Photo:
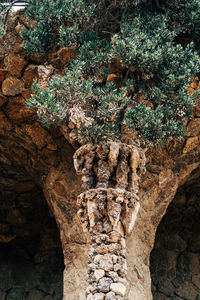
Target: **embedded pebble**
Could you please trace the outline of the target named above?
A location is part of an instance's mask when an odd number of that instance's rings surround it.
[[[116,300],[116,296],[114,292],[108,292],[110,293],[106,294],[105,299],[106,300]]]
[[[105,271],[101,269],[99,270],[95,270],[94,272],[94,276],[97,282],[100,280],[98,279],[102,279],[100,278],[104,277],[105,273]]]
[[[113,270],[113,265],[112,258],[108,255],[104,255],[103,257],[99,262],[99,264],[100,268],[106,270],[104,271],[109,271]]]
[[[98,293],[94,295],[94,300],[104,300],[105,298],[105,294],[103,293]]]
[[[105,277],[104,277],[100,279],[98,285],[98,289],[103,292],[105,292],[105,293],[110,291],[110,286],[112,283],[113,282],[111,278]]]
[[[125,285],[124,285],[121,283],[112,283],[110,286],[111,291],[112,291],[116,294],[122,296],[124,296],[126,292],[126,288]]]

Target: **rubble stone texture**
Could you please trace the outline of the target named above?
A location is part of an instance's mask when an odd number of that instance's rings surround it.
[[[182,187],[178,191],[174,199],[167,209],[167,213],[163,218],[157,230],[154,248],[151,254],[151,269],[153,300],[166,299],[180,299],[184,298],[198,300],[200,293],[200,217],[200,207],[198,183],[192,182],[188,182]]]
[[[110,298],[114,300],[123,299],[126,293],[127,280],[126,243],[126,235],[131,233],[140,207],[138,194],[138,180],[144,171],[145,162],[145,158],[142,150],[135,146],[114,142],[110,142],[99,146],[85,145],[78,149],[74,156],[74,163],[77,173],[82,176],[82,186],[85,191],[78,196],[79,215],[83,225],[83,230],[89,230],[91,237],[92,245],[89,252],[88,265],[88,286],[86,292],[87,300],[90,300]]]
[[[0,300],[14,300],[37,299],[58,300],[62,299],[63,290],[62,283],[63,283],[62,276],[64,265],[61,243],[59,237],[59,231],[56,225],[55,220],[49,213],[48,206],[44,198],[41,188],[33,183],[23,170],[18,168],[17,171],[11,168],[6,172],[0,165],[0,170],[4,177],[4,181],[1,180],[0,200],[1,198],[0,221]],[[16,176],[11,176],[11,172],[18,175]]]

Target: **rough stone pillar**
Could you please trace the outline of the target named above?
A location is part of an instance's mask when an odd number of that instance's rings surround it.
[[[88,259],[88,286],[86,292],[87,300],[115,300],[124,299],[126,292],[127,281],[126,278],[127,273],[126,256],[126,235],[132,231],[140,205],[138,197],[138,183],[140,176],[144,170],[145,159],[142,150],[138,147],[121,143],[111,142],[100,146],[86,145],[77,150],[74,156],[74,163],[77,173],[82,176],[82,186],[85,191],[78,196],[79,215],[83,225],[84,230],[89,230],[91,237],[91,246]]]

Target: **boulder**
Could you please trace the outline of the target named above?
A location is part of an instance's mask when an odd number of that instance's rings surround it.
[[[4,95],[9,96],[14,96],[20,94],[24,89],[24,82],[21,80],[14,77],[9,77],[5,79],[2,84],[2,91]]]

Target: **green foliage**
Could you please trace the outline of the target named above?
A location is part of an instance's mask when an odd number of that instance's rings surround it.
[[[200,3],[196,0],[187,1],[182,0],[154,1],[143,0],[133,1],[111,1],[106,5],[104,1],[62,0],[42,0],[32,0],[26,12],[28,17],[37,21],[35,29],[24,32],[27,50],[39,52],[50,51],[57,43],[66,47],[73,46],[77,48],[77,58],[67,66],[65,76],[49,81],[48,88],[45,92],[34,83],[34,95],[27,103],[29,107],[36,108],[41,121],[45,124],[61,124],[68,121],[73,109],[79,109],[82,118],[79,125],[79,135],[84,143],[90,142],[97,143],[102,140],[120,138],[122,125],[137,131],[139,136],[149,142],[158,143],[164,142],[170,137],[178,138],[184,135],[184,120],[191,116],[197,94],[188,94],[188,87],[192,77],[199,72],[200,64],[199,56],[195,49],[196,38],[199,33]],[[120,74],[121,78],[121,84],[108,83],[106,79],[109,74],[109,63],[116,58],[121,64]],[[179,44],[180,37],[188,35],[183,44]],[[55,26],[59,26],[59,33],[55,34]]]
[[[168,30],[165,16],[157,14],[148,14],[145,18],[138,17],[130,18],[130,20],[125,20],[122,24],[121,31],[119,34],[115,34],[112,38],[112,47],[111,56],[114,57],[119,58],[122,63],[129,67],[133,66],[133,64],[136,69],[141,68],[145,72],[149,72],[153,73],[157,69],[164,59],[163,55],[168,52],[171,46],[175,33]]]
[[[76,108],[84,115],[83,121],[80,125],[79,131],[80,137],[83,143],[91,142],[92,143],[96,143],[100,140],[105,140],[109,138],[120,138],[120,128],[123,121],[123,116],[121,113],[130,100],[127,96],[127,91],[125,87],[119,90],[111,83],[101,87],[96,86],[92,80],[84,80],[80,69],[76,69],[72,68],[66,75],[65,77],[57,78],[53,78],[48,84],[48,89],[44,90],[38,86],[36,82],[32,86],[34,94],[27,102],[27,106],[30,108],[36,108],[40,119],[45,125],[56,124],[61,125],[68,117],[68,109]]]
[[[198,0],[186,0],[188,1],[182,0],[169,0],[167,1],[168,7],[167,5],[168,11],[168,16],[170,19],[171,25],[174,27],[179,28],[179,32],[184,33],[186,32],[190,34],[193,38],[197,36],[200,32],[200,1]]]
[[[170,136],[177,137],[183,136],[185,132],[182,122],[178,122],[174,120],[173,115],[174,115],[173,110],[167,108],[163,109],[160,105],[154,110],[148,107],[147,107],[142,103],[138,105],[133,109],[128,109],[126,116],[126,125],[131,129],[135,129],[140,132],[140,136],[146,140],[156,143],[162,142],[167,140]]]
[[[4,4],[5,1],[1,1],[0,6],[0,38],[4,36],[6,31],[5,28],[5,24],[4,19],[5,21],[6,6]]]
[[[31,30],[25,30],[22,32],[22,36],[26,42],[25,44],[25,48],[28,52],[32,52],[43,53],[48,52],[54,47],[56,42],[58,42],[58,38],[56,34],[56,26],[59,26],[63,24],[67,21],[73,21],[73,23],[75,19],[77,24],[81,25],[88,21],[93,11],[94,5],[86,5],[85,1],[81,0],[73,0],[69,1],[57,0],[58,1],[50,0],[29,0],[29,4],[26,10],[26,15],[29,19],[37,21],[36,22],[35,28]],[[76,25],[72,27],[75,29]],[[75,31],[70,29],[69,31]]]
[[[55,36],[53,30],[53,26],[50,24],[45,24],[38,22],[37,27],[33,30],[32,31],[24,30],[22,32],[23,39],[27,40],[26,41],[25,47],[29,52],[33,52],[44,53],[44,50],[48,52],[51,49],[55,46],[56,41]]]
[[[155,14],[142,19],[137,17],[133,19],[131,23],[127,22],[122,27],[121,34],[114,35],[112,41],[113,46],[111,55],[120,59],[123,65],[129,69],[134,65],[134,73],[129,75],[135,79],[135,87],[139,92],[144,94],[147,100],[151,102],[154,109],[145,107],[144,105],[140,104],[134,108],[129,110],[125,117],[125,124],[132,129],[136,129],[140,132],[140,136],[151,141],[161,142],[171,136],[176,137],[183,135],[184,131],[181,121],[183,118],[191,115],[194,104],[194,95],[188,96],[188,86],[193,75],[199,71],[199,57],[195,51],[192,43],[188,45],[185,49],[180,45],[174,45],[174,41],[175,33],[170,31],[167,27],[167,20],[163,15]],[[150,78],[153,82],[153,87],[146,87],[146,84]],[[141,73],[143,81],[139,78]],[[142,119],[141,113],[144,115]]]
[[[4,25],[3,22],[3,18],[1,14],[0,16],[0,37],[4,35],[5,33]]]
[[[66,121],[68,116],[68,112],[67,110],[68,108],[65,99],[65,88],[61,81],[59,81],[59,89],[57,89],[56,80],[52,83],[51,88],[51,90],[46,89],[46,90],[41,89],[35,80],[34,84],[33,82],[32,88],[34,92],[33,96],[28,100],[27,100],[26,104],[28,108],[36,108],[38,113],[39,118],[42,123],[48,127],[49,127],[49,124],[58,124],[60,125]]]
[[[108,84],[103,87],[94,87],[94,86],[90,88],[90,98],[87,93],[87,110],[87,116],[92,120],[91,124],[80,127],[79,131],[82,142],[86,143],[88,142],[97,143],[101,140],[112,139],[116,139],[120,138],[120,133],[121,125],[123,121],[123,115],[122,113],[124,108],[128,104],[130,100],[127,96],[126,88],[122,88],[119,92],[113,84]]]

